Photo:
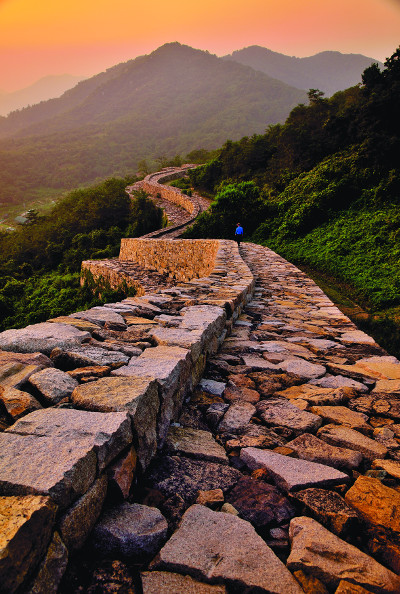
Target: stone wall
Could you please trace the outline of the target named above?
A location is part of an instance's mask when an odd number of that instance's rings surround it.
[[[82,546],[89,536],[105,504],[127,498],[134,475],[144,470],[164,441],[171,422],[177,419],[183,401],[201,378],[208,356],[216,353],[243,308],[252,297],[254,280],[250,270],[240,257],[236,243],[229,241],[189,243],[186,254],[196,259],[196,265],[183,267],[184,281],[172,289],[127,299],[17,330],[9,330],[0,334],[0,400],[2,405],[0,441],[0,515],[3,519],[0,564],[0,592],[30,591],[39,592],[55,592],[67,565],[69,554]],[[153,258],[159,267],[167,266],[156,243],[169,248],[171,242],[154,242]],[[136,252],[144,257],[148,242],[136,240]],[[173,249],[177,277],[180,251],[178,242]],[[203,270],[209,274],[203,278],[190,278]]]
[[[121,239],[121,247],[119,257],[119,261],[133,261],[147,268],[153,268],[160,272],[168,272],[171,276],[179,281],[184,281],[207,276],[213,269],[219,246],[219,240],[188,240],[180,239],[170,240],[128,239]]]

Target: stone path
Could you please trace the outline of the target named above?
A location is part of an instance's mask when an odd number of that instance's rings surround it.
[[[19,331],[0,334],[0,477],[0,592],[111,592],[138,594],[229,593],[248,592],[326,594],[400,593],[400,363],[354,326],[306,275],[266,247],[245,243],[240,247],[241,261],[234,242],[221,242],[221,255],[209,277],[191,280],[166,289],[161,278],[148,274],[149,289],[155,293],[60,318]],[[249,268],[255,279],[254,296],[237,319],[239,296],[244,304],[253,283]]]

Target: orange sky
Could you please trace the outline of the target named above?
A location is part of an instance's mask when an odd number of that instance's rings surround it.
[[[400,0],[152,0],[68,0],[64,4],[53,0],[0,0],[0,89],[9,91],[29,85],[44,75],[66,73],[89,76],[117,63],[151,51],[166,42],[177,41],[221,55],[249,45],[261,45],[278,52],[302,57],[326,50],[336,50],[348,53],[359,53],[382,60],[391,55],[400,43]]]

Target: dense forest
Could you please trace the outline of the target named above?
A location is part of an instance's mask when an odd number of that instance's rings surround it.
[[[121,237],[136,237],[160,228],[163,222],[163,212],[142,192],[137,192],[132,201],[125,191],[126,186],[137,178],[111,178],[96,186],[72,191],[56,205],[48,216],[43,217],[34,211],[29,211],[29,223],[10,233],[0,233],[0,310],[2,314],[0,321],[0,331],[12,327],[20,327],[103,303],[126,295],[126,288],[121,286],[120,290],[113,291],[104,283],[97,286],[88,279],[84,286],[80,287],[80,269],[82,260],[113,257],[118,256]]]
[[[327,100],[317,88],[309,90],[309,105],[301,104],[294,108],[283,125],[270,126],[265,134],[246,137],[237,142],[227,141],[215,158],[190,173],[193,185],[214,195],[215,199],[209,211],[201,215],[186,237],[231,237],[237,221],[241,220],[249,239],[269,246],[291,261],[311,268],[346,284],[350,295],[371,312],[385,312],[385,316],[377,314],[372,320],[383,328],[400,319],[400,113],[398,107],[400,92],[400,48],[386,61],[383,71],[375,64],[367,68],[362,75],[362,84],[337,93]]]

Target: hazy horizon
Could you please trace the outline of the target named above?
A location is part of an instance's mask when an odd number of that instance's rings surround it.
[[[72,0],[66,5],[60,5],[49,0],[42,0],[40,7],[31,0],[0,0],[0,90],[10,92],[27,87],[46,76],[63,74],[90,77],[116,64],[150,53],[165,43],[174,41],[221,56],[252,45],[258,45],[289,56],[306,57],[324,51],[359,54],[383,61],[393,53],[399,45],[400,19],[400,5],[398,0],[337,0],[308,0],[306,5],[294,0],[249,0],[246,4],[235,0],[203,0],[202,4],[180,0],[160,1],[148,5],[130,0],[120,0],[117,4],[107,0]]]

